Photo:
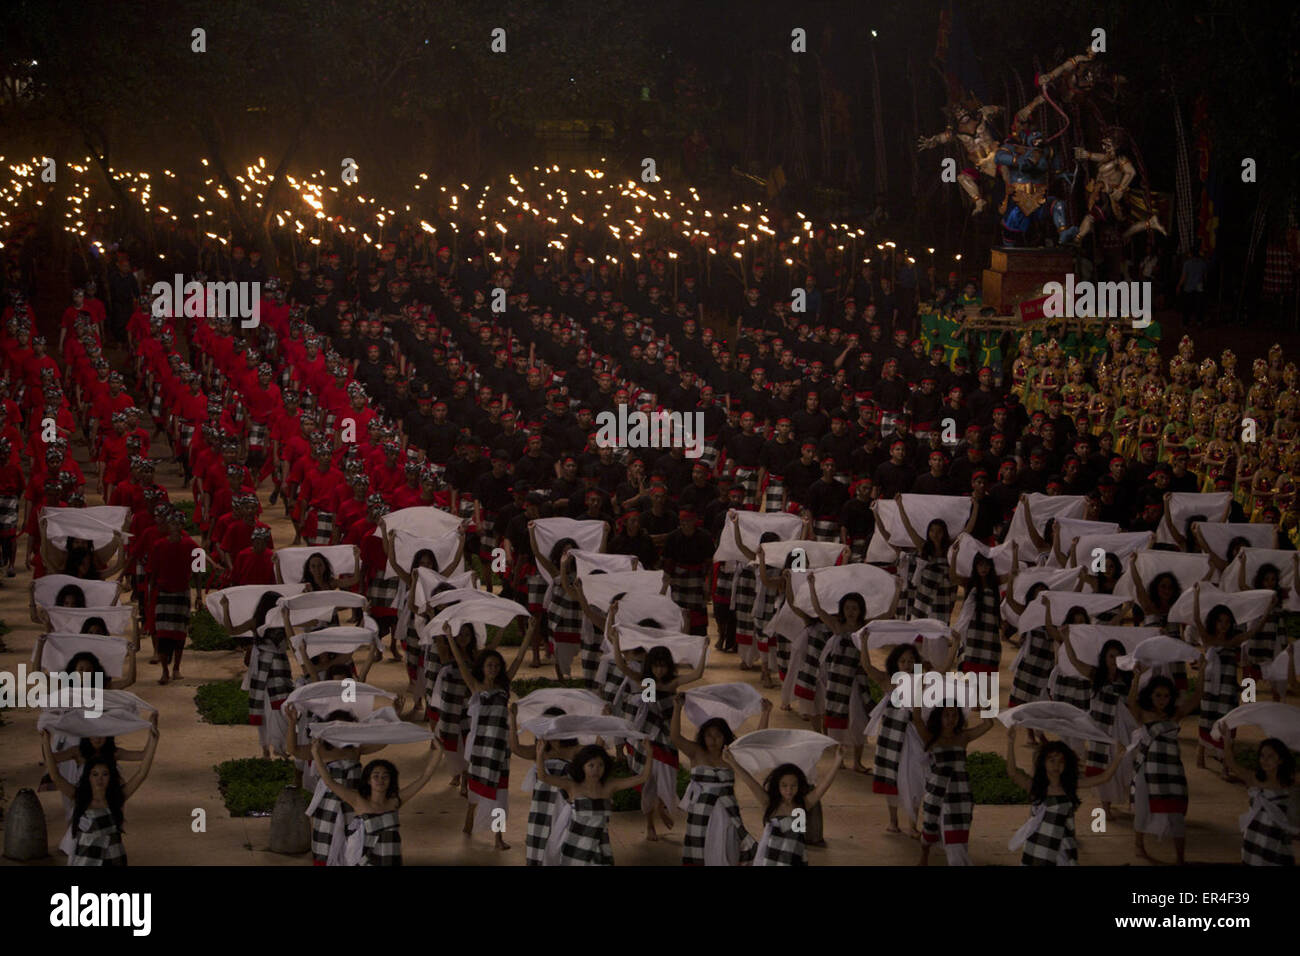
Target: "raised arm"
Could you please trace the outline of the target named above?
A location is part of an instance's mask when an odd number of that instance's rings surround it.
[[[753,560],[757,554],[745,545],[742,539],[739,526],[737,513],[733,511],[729,514],[728,519],[731,525],[735,542],[737,547],[747,560]]]
[[[535,747],[535,755],[534,759],[537,779],[549,786],[559,789],[567,789],[573,787],[573,781],[566,776],[555,776],[545,769],[545,756],[551,747],[549,741],[543,739],[538,741]]]
[[[1145,614],[1155,614],[1157,610],[1149,595],[1138,568],[1136,552],[1129,555],[1129,565],[1130,577],[1133,584],[1137,602]]]
[[[318,776],[322,783],[344,802],[356,810],[365,800],[359,792],[336,781],[328,770],[327,761],[324,755],[322,741],[318,738],[311,743],[311,753],[316,766],[319,770]]]
[[[1180,721],[1196,711],[1200,706],[1206,682],[1204,678],[1206,663],[1205,654],[1203,650],[1200,654],[1200,665],[1201,679],[1196,682],[1195,690],[1184,699],[1177,709],[1175,717]]]
[[[42,752],[47,773],[56,788],[65,798],[76,801],[76,787],[65,779],[60,772],[51,747],[50,735],[47,729],[40,732],[42,748]]]
[[[529,647],[529,641],[521,641],[515,656],[507,670],[507,681],[513,681],[523,661],[525,655]],[[504,627],[500,632],[504,634]]]
[[[670,727],[670,734],[673,746],[688,757],[694,765],[698,759],[699,749],[695,743],[684,736],[682,732],[683,697],[679,695],[675,698],[673,714]]]
[[[130,779],[123,784],[123,798],[128,798],[136,792],[149,773],[154,758],[159,737],[159,729],[156,722],[150,727],[149,736],[140,765]]]
[[[430,742],[430,749],[423,769],[419,778],[401,789],[399,796],[399,801],[404,804],[417,794],[431,779],[442,759],[444,753],[439,746],[436,735]]]
[[[447,642],[463,679],[469,688],[475,693],[481,692],[483,688],[473,676],[471,666],[467,661],[463,651],[452,632],[449,624],[444,624],[444,633],[447,638]]]
[[[1117,747],[1110,763],[1102,773],[1094,776],[1082,777],[1076,782],[1077,789],[1086,789],[1099,786],[1110,780],[1118,770],[1127,756],[1125,749]]]
[[[1077,655],[1074,648],[1067,627],[1063,642],[1067,656],[1073,666],[1083,678],[1093,680],[1095,666],[1084,663]]]
[[[554,578],[558,576],[558,570],[550,561],[548,557],[542,553],[537,544],[535,529],[535,521],[528,522],[528,531],[530,544],[536,561],[539,567],[545,570],[550,577]]]
[[[758,800],[761,807],[767,805],[767,795],[763,785],[750,774],[734,757],[729,746],[723,748],[723,759],[733,770],[737,779],[744,783]]]
[[[822,779],[805,800],[805,805],[808,810],[815,808],[826,794],[843,764],[843,747],[837,744],[830,752],[834,758],[832,765],[828,773],[825,773]]]
[[[918,534],[908,518],[900,497],[896,499],[898,513],[905,530],[913,544],[914,548],[919,551],[923,549],[924,545],[924,539]]]
[[[1177,546],[1180,551],[1187,551],[1187,539],[1173,523],[1170,506],[1171,493],[1166,492],[1164,498],[1164,513],[1162,519]]]
[[[833,631],[838,631],[840,625],[839,621],[827,614],[821,606],[818,598],[815,583],[815,573],[809,571],[808,578],[809,591],[814,612],[818,619],[829,629]]]
[[[1021,494],[1019,501],[1020,506],[1024,508],[1026,527],[1031,540],[1040,552],[1048,548],[1048,541],[1039,534],[1032,518],[1031,508],[1026,494]]]

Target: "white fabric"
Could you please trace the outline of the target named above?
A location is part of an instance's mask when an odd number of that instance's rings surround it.
[[[1045,591],[1039,593],[1020,617],[1017,628],[1022,633],[1044,626],[1046,619],[1046,604],[1050,602],[1054,627],[1065,623],[1068,612],[1075,607],[1081,607],[1088,615],[1090,622],[1099,614],[1123,605],[1128,599],[1117,595],[1091,594],[1072,591]]]
[[[70,584],[79,587],[83,592],[87,606],[107,606],[119,604],[121,590],[117,581],[96,581],[77,578],[67,574],[51,574],[33,580],[31,584],[33,600],[37,607],[47,608],[55,605],[58,593],[63,587]]]
[[[1136,564],[1144,586],[1149,590],[1158,575],[1167,572],[1173,574],[1185,594],[1190,594],[1193,583],[1208,580],[1212,568],[1209,556],[1205,554],[1150,550],[1143,550],[1136,553]],[[1113,592],[1130,600],[1136,600],[1136,590],[1130,569],[1126,568],[1125,572],[1116,584]]]
[[[402,531],[416,536],[435,539],[447,534],[457,532],[464,525],[460,518],[444,510],[429,506],[416,506],[394,511],[381,518],[373,535],[385,538],[389,531]]]
[[[414,586],[414,598],[416,606],[422,608],[427,602],[431,593],[442,583],[449,583],[455,588],[474,588],[476,583],[474,572],[468,571],[448,576],[425,568],[420,568],[415,571],[413,582]]]
[[[922,641],[921,654],[925,659],[934,663],[943,663],[947,658],[951,648],[952,631],[949,626],[935,619],[918,619],[910,621],[884,620],[874,621],[850,636],[854,644],[860,651],[862,637],[865,631],[868,649],[890,648],[900,644],[913,644]]]
[[[429,628],[434,634],[443,632],[444,627],[449,626],[453,634],[457,633],[464,624],[479,624],[505,628],[519,616],[529,617],[529,610],[516,602],[485,592],[467,591],[466,593],[480,596],[443,607],[430,621]],[[444,594],[438,594],[435,599],[443,598]],[[443,592],[448,595],[454,592]]]
[[[724,720],[733,733],[750,717],[761,712],[762,695],[751,684],[735,682],[709,685],[686,691],[683,696],[683,714],[697,728],[710,719],[719,718]]]
[[[597,716],[604,712],[604,701],[596,694],[590,691],[577,688],[547,687],[534,690],[517,701],[517,718],[521,728],[526,722],[542,716],[543,712],[552,707],[558,707],[568,715]]]
[[[338,679],[308,683],[297,688],[286,697],[285,705],[292,705],[300,712],[305,712],[321,718],[336,710],[346,710],[361,720],[373,711],[375,700],[391,701],[395,698],[394,694],[373,685],[349,679]],[[345,685],[350,689],[347,700],[343,699]]]
[[[1094,556],[1097,552],[1114,554],[1123,565],[1130,554],[1143,551],[1151,547],[1154,535],[1150,532],[1123,532],[1110,534],[1082,534],[1076,541],[1070,554],[1071,560],[1074,565],[1091,571]]]
[[[92,737],[117,737],[152,727],[152,722],[125,710],[106,710],[97,717],[86,717],[82,708],[57,708],[42,710],[37,719],[37,731],[50,731],[51,735],[62,734],[78,739]]]
[[[1277,544],[1277,526],[1271,523],[1232,523],[1207,521],[1198,523],[1197,527],[1210,551],[1221,560],[1226,560],[1229,546],[1233,540],[1240,537],[1248,540],[1244,547],[1262,549],[1275,549]]]
[[[432,551],[438,567],[442,571],[446,571],[460,550],[463,539],[463,532],[459,530],[446,533],[436,537],[427,537],[398,529],[394,535],[393,542],[393,558],[396,566],[409,575],[416,553],[426,549]]]
[[[1097,521],[1079,518],[1065,517],[1057,520],[1056,526],[1059,530],[1060,551],[1068,560],[1074,549],[1074,545],[1079,538],[1086,535],[1106,535],[1119,533],[1119,524],[1114,522]]]
[[[293,584],[236,586],[209,592],[205,595],[204,602],[207,609],[216,621],[223,622],[223,612],[220,600],[225,597],[228,603],[230,622],[234,624],[250,620],[253,616],[264,594],[273,592],[283,597],[290,597],[305,592],[306,584]]]
[[[990,547],[980,542],[968,533],[962,533],[957,537],[949,551],[950,564],[955,554],[956,575],[963,580],[971,575],[975,555],[982,555],[993,560],[995,575],[1007,575],[1012,570],[1012,547],[1008,542]]]
[[[636,570],[632,571],[617,571],[601,574],[579,573],[584,596],[590,606],[596,610],[607,611],[614,596],[625,592],[628,598],[635,596],[649,596],[662,594],[665,589],[665,578],[663,571]]]
[[[337,626],[304,633],[295,633],[291,639],[292,646],[302,661],[326,653],[341,654],[350,654],[365,646],[379,647],[376,631],[350,626]]]
[[[1261,668],[1261,677],[1275,684],[1286,684],[1289,679],[1296,644],[1292,643],[1272,660]]]
[[[431,729],[413,723],[401,721],[391,707],[384,707],[369,714],[357,722],[343,721],[323,721],[310,725],[309,732],[312,738],[323,740],[335,748],[427,742],[434,738]]]
[[[1069,642],[1080,661],[1091,666],[1095,666],[1103,646],[1110,640],[1118,640],[1123,644],[1126,655],[1132,655],[1142,641],[1161,634],[1159,628],[1084,624],[1077,624],[1064,627]],[[1069,659],[1064,642],[1058,647],[1056,668],[1063,676],[1078,678],[1082,677]]]
[[[1258,727],[1268,737],[1278,738],[1293,751],[1300,750],[1300,707],[1278,702],[1257,702],[1240,705],[1223,717],[1220,723],[1230,729],[1246,725]],[[1214,740],[1223,739],[1217,722],[1210,732]]]
[[[61,550],[66,550],[68,537],[91,540],[96,551],[113,541],[114,533],[121,533],[124,540],[130,537],[125,530],[130,517],[130,509],[123,506],[110,506],[104,505],[79,508],[46,506],[42,508],[38,519],[43,537]]]
[[[1039,493],[1031,493],[1026,497],[1033,519],[1036,533],[1042,538],[1049,519],[1082,518],[1086,510],[1086,498],[1082,496],[1050,496]],[[1015,543],[1022,560],[1032,562],[1041,552],[1035,545],[1029,533],[1023,506],[1018,502],[1009,525],[1005,541]]]
[[[538,553],[548,558],[555,544],[566,538],[572,539],[576,544],[576,549],[598,553],[603,543],[607,526],[605,522],[594,520],[579,520],[563,517],[536,519],[534,526],[534,534]],[[544,563],[538,561],[538,571],[548,584],[552,581]]]
[[[932,520],[942,520],[945,524],[950,541],[962,532],[970,518],[973,502],[969,496],[932,495],[906,493],[897,496],[914,530],[923,540],[926,535],[926,529]],[[890,528],[891,543],[898,544],[899,538]],[[907,537],[899,516],[898,530],[903,537]]]
[[[1013,708],[1002,710],[997,717],[1006,727],[1019,726],[1052,733],[1060,737],[1108,742],[1112,740],[1111,732],[1102,727],[1084,711],[1070,703],[1057,701],[1038,701],[1021,704]]]
[[[1222,589],[1229,592],[1240,590],[1240,569],[1244,564],[1246,589],[1253,588],[1256,575],[1264,565],[1273,565],[1279,571],[1279,586],[1288,589],[1282,607],[1292,611],[1300,611],[1300,595],[1297,591],[1296,580],[1296,552],[1276,549],[1254,548],[1243,548],[1223,571],[1221,582]]]
[[[349,591],[335,589],[315,592],[304,591],[298,594],[284,597],[277,603],[280,607],[288,609],[291,613],[291,619],[296,621],[298,616],[294,612],[315,610],[325,608],[331,609],[354,608],[366,606],[365,596]]]
[[[829,568],[836,564],[849,553],[847,547],[837,542],[822,542],[810,540],[795,539],[786,541],[772,542],[760,546],[764,562],[768,568],[782,568],[788,556],[797,548],[802,549],[804,553],[804,568],[816,569]],[[751,564],[758,564],[757,553],[756,558]]]
[[[810,783],[814,782],[817,763],[828,748],[836,746],[836,741],[826,735],[803,729],[768,729],[755,731],[737,738],[730,746],[730,752],[738,765],[762,784],[773,769],[785,763],[795,764],[803,771]]]
[[[624,654],[633,649],[641,648],[647,651],[656,646],[663,646],[669,649],[676,663],[695,669],[707,654],[709,640],[706,635],[692,635],[683,633],[639,627],[634,625],[627,625],[618,627],[619,642]],[[603,649],[609,651],[614,649],[607,638]]]
[[[519,726],[541,740],[556,740],[573,738],[644,739],[649,735],[637,730],[627,718],[598,714],[580,714],[572,713],[559,716],[536,716],[525,721],[521,719]]]
[[[72,657],[81,652],[91,652],[99,660],[109,678],[118,678],[122,676],[127,655],[130,651],[130,642],[126,637],[71,633],[50,632],[44,636],[40,667],[49,674],[64,671]],[[35,648],[32,659],[35,664]]]
[[[1023,605],[1029,591],[1038,583],[1045,584],[1048,591],[1073,591],[1080,584],[1083,569],[1079,568],[1056,569],[1044,568],[1031,568],[1018,572],[1007,593]],[[1001,608],[1003,618],[1014,627],[1018,626],[1020,616],[1004,598]]]
[[[598,551],[572,549],[569,553],[573,557],[575,571],[580,577],[589,578],[593,570],[601,570],[607,574],[621,572],[634,572],[639,564],[635,556],[620,554],[608,554]]]
[[[112,605],[112,606],[77,608],[62,608],[52,607],[44,610],[49,619],[51,632],[70,633],[80,633],[86,621],[96,617],[101,618],[110,634],[124,634],[132,632],[134,622],[135,608],[131,605]]]
[[[764,513],[733,510],[728,512],[713,559],[714,562],[732,561],[745,563],[749,560],[736,545],[731,516],[736,516],[742,543],[752,552],[756,551],[762,534],[769,531],[777,534],[780,540],[793,540],[803,532],[803,521],[799,516],[782,513]]]
[[[1131,654],[1120,657],[1117,661],[1117,667],[1126,670],[1133,670],[1135,665],[1139,663],[1148,671],[1152,666],[1184,662],[1191,662],[1199,659],[1199,650],[1188,643],[1166,635],[1162,635],[1148,638],[1140,642]]]
[[[1167,502],[1167,518],[1177,530],[1179,534],[1185,534],[1187,521],[1199,513],[1204,521],[1221,522],[1227,519],[1231,506],[1232,496],[1230,492],[1216,492],[1214,493],[1172,493]],[[1162,519],[1157,532],[1157,541],[1161,543],[1175,543],[1175,539],[1169,529],[1165,519]]]
[[[1253,590],[1231,593],[1207,583],[1201,583],[1200,588],[1200,607],[1203,623],[1215,605],[1226,605],[1233,614],[1238,627],[1248,627],[1268,612],[1275,593],[1268,590]],[[1194,624],[1195,589],[1188,586],[1172,607],[1168,618],[1170,623],[1185,624]]]
[[[635,625],[644,620],[655,620],[665,631],[685,631],[689,624],[685,610],[675,603],[668,594],[629,594],[620,601],[612,625],[620,627]]]
[[[889,612],[895,593],[895,577],[884,570],[865,564],[853,563],[817,570],[815,577],[817,597],[824,611],[833,616],[837,613],[840,600],[848,594],[857,593],[864,599],[866,620]],[[810,616],[814,613],[808,574],[791,574],[791,582],[794,606]]]
[[[314,554],[321,554],[329,563],[333,570],[335,577],[344,577],[356,573],[358,569],[358,549],[351,545],[286,547],[277,549],[273,552],[273,559],[280,581],[288,583],[302,582],[307,561]]]
[[[893,521],[897,523],[897,502],[890,500],[880,499],[873,503],[871,507],[876,518],[875,525],[864,560],[867,564],[892,565],[898,560],[900,549],[891,545],[885,530],[886,526],[882,520],[882,516],[892,515]]]

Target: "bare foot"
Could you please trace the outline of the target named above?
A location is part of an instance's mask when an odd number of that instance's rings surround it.
[[[498,833],[496,841],[496,849],[503,851],[511,850],[511,846],[504,841]]]
[[[672,830],[674,823],[669,813],[665,807],[661,806],[659,810],[659,816],[666,829]]]
[[[452,777],[449,783],[449,788],[459,788],[460,784],[460,776],[459,774]]]
[[[742,671],[749,671],[753,669],[752,665],[749,664],[743,661],[741,661],[738,668]]]
[[[852,769],[856,772],[863,774],[874,774],[874,768],[860,764],[855,764]]]
[[[891,824],[885,828],[885,832],[892,834],[897,834],[902,832],[898,826]]]
[[[170,680],[170,676],[166,670],[164,670],[162,675],[157,682],[161,685],[165,685],[168,684]]]
[[[178,680],[182,679],[182,674],[179,668],[175,668],[172,673],[172,680]]]

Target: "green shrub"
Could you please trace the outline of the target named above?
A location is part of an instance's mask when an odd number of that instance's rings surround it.
[[[247,692],[241,689],[241,679],[232,679],[206,683],[198,687],[194,701],[201,717],[205,722],[218,725],[246,725],[249,721],[249,701]]]
[[[640,792],[634,789],[628,789],[616,792],[612,800],[612,810],[617,812],[622,811],[641,810]],[[684,797],[690,780],[690,770],[680,766],[677,772],[676,791],[679,798]],[[616,761],[612,777],[629,777],[634,776],[625,758]]]
[[[270,814],[283,788],[293,784],[296,768],[291,760],[273,760],[262,758],[248,758],[224,761],[213,768],[218,774],[220,792],[232,817],[263,816]]]
[[[1293,641],[1300,640],[1300,612],[1282,611],[1280,614],[1279,627],[1279,631],[1287,637],[1288,641]]]
[[[1029,804],[1029,795],[1008,777],[1005,759],[997,754],[986,752],[969,752],[967,756],[967,768],[975,804]]]
[[[1243,744],[1234,745],[1234,755],[1239,766],[1244,770],[1253,772],[1258,766],[1258,748],[1254,746]]]
[[[189,629],[190,646],[193,650],[204,651],[223,651],[236,649],[238,645],[233,637],[222,625],[218,623],[205,606],[201,606],[192,613]]]
[[[525,635],[525,630],[520,626],[517,618],[505,628],[504,634],[498,644],[499,647],[519,647],[523,642]],[[489,636],[499,629],[492,626],[489,630]]]
[[[515,679],[511,685],[512,692],[516,698],[521,698],[539,688],[556,687],[576,688],[581,689],[586,687],[586,681],[580,678],[571,678],[563,680],[541,677]]]

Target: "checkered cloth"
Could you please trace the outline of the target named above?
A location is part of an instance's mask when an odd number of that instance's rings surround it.
[[[705,851],[711,819],[715,813],[724,813],[728,824],[725,839],[739,851],[739,862],[750,863],[756,854],[757,843],[745,828],[734,792],[735,773],[729,768],[697,766],[692,768],[689,788],[686,794],[687,826],[683,842],[683,864],[700,866],[706,863]]]
[[[188,635],[188,629],[191,616],[191,601],[189,591],[183,592],[159,592],[156,597],[155,610],[155,636],[178,634],[183,637]]]
[[[1023,635],[1025,646],[1014,669],[1011,696],[1017,703],[1035,702],[1046,698],[1050,676],[1055,664],[1055,651],[1054,644],[1045,628],[1036,628]]]
[[[546,608],[546,615],[552,638],[558,640],[560,634],[573,638],[578,638],[584,619],[581,603],[569,596],[557,581],[553,587]]]
[[[916,552],[911,550],[904,550],[899,552],[896,570],[896,575],[903,585],[900,595],[901,606],[906,610],[908,620],[916,618],[914,603],[916,590],[913,580],[918,561]]]
[[[334,525],[334,512],[315,510],[316,528],[306,543],[310,545],[326,545],[330,543]]]
[[[195,426],[187,422],[182,422],[179,427],[178,438],[180,450],[188,449],[195,431]]]
[[[527,575],[526,580],[527,606],[531,614],[538,615],[543,611],[543,604],[546,592],[546,583],[540,574],[532,573]]]
[[[1262,667],[1276,658],[1286,647],[1286,637],[1281,635],[1279,627],[1280,609],[1276,606],[1268,615],[1257,633],[1244,644],[1244,661],[1249,667]],[[0,509],[4,501],[0,498]],[[0,528],[4,524],[0,522]]]
[[[267,425],[262,423],[250,420],[248,427],[248,443],[251,448],[264,448],[268,446],[269,442],[269,430]]]
[[[372,615],[376,610],[381,611],[395,607],[400,582],[397,577],[388,578],[376,577],[371,582],[367,590],[366,595]]]
[[[737,567],[736,562],[715,562],[712,600],[717,604],[731,606],[733,585]]]
[[[572,801],[572,816],[560,850],[560,865],[573,866],[613,866],[614,862],[608,832],[610,808],[610,801],[578,797]]]
[[[1247,865],[1262,866],[1292,866],[1295,862],[1291,845],[1292,834],[1288,819],[1289,792],[1282,790],[1251,788],[1249,792],[1251,803],[1242,825],[1242,862]]]
[[[431,644],[423,654],[424,668],[424,694],[426,706],[426,716],[432,723],[437,724],[439,706],[439,701],[435,695],[437,677],[442,665],[437,653],[436,645]]]
[[[459,495],[458,502],[458,516],[465,520],[472,520],[474,515],[474,507],[475,501],[472,495],[467,494]]]
[[[942,841],[945,846],[967,843],[973,818],[974,801],[966,766],[966,753],[963,747],[945,747],[932,750],[933,763],[926,776],[924,797],[922,803],[922,839],[927,843],[933,844]]]
[[[832,635],[830,629],[819,621],[807,627],[807,641],[802,660],[798,661],[793,692],[794,696],[802,701],[812,702],[816,700],[819,681],[821,656],[827,641]]]
[[[402,866],[401,841],[398,812],[394,810],[378,814],[362,814],[357,818],[364,829],[364,854],[361,866]]]
[[[716,436],[706,437],[703,446],[701,455],[699,460],[708,466],[710,473],[714,472],[718,465],[720,454],[720,450],[717,444]]]
[[[647,743],[655,759],[677,766],[678,753],[671,740],[670,728],[676,694],[659,691],[654,701],[645,701],[634,695],[630,702],[637,708],[633,722],[635,728],[647,734]],[[634,774],[639,773],[643,765],[643,755],[635,748],[630,748],[628,763]]]
[[[850,550],[850,557],[849,559],[851,563],[864,563],[871,539],[863,537],[861,538],[850,538],[849,544]]]
[[[679,564],[674,567],[675,573],[669,577],[672,599],[680,606],[690,612],[693,620],[697,614],[707,614],[708,600],[708,564],[687,565]]]
[[[350,822],[352,813],[332,791],[326,790],[311,816],[311,849],[315,863],[323,865],[328,860],[336,824],[341,813],[345,824]],[[354,790],[361,784],[361,763],[352,757],[331,762],[326,765],[326,770],[335,781]]]
[[[1000,664],[1002,646],[1001,637],[1001,622],[999,596],[996,588],[992,587],[976,592],[968,592],[965,599],[973,602],[973,616],[964,636],[961,663],[977,670],[984,669],[997,670]]]
[[[1043,811],[1041,819],[1023,844],[1021,864],[1028,866],[1053,866],[1061,864],[1063,858],[1077,864],[1077,843],[1075,837],[1074,817],[1076,806],[1071,797],[1048,795],[1043,802],[1034,806],[1035,814],[1041,807]]]
[[[952,579],[949,565],[946,558],[925,561],[920,570],[913,602],[913,618],[931,618],[945,623],[949,622],[956,597],[956,586]]]
[[[87,807],[80,818],[75,836],[75,848],[69,856],[69,866],[126,866],[127,861],[121,833],[110,809]]]
[[[466,710],[469,690],[455,662],[444,665],[438,673],[435,683],[438,718],[436,732],[445,751],[460,753],[462,737],[468,732],[469,725]]]
[[[1119,707],[1124,706],[1123,701],[1127,694],[1123,684],[1116,682],[1105,684],[1096,694],[1091,696],[1089,706],[1089,714],[1098,725],[1109,731],[1115,727]],[[1088,740],[1086,744],[1085,757],[1085,775],[1096,775],[1102,773],[1109,766],[1114,745],[1101,741]]]
[[[599,691],[600,687],[598,675],[602,653],[603,634],[596,631],[589,621],[584,623],[581,633],[581,641],[579,649],[579,661],[581,672],[586,688],[593,691]]]
[[[805,834],[794,829],[795,815],[775,816],[767,821],[764,833],[759,845],[759,851],[754,866],[807,866]],[[806,813],[804,819],[806,825]]]
[[[742,647],[754,645],[755,629],[755,619],[754,614],[757,597],[757,572],[755,567],[750,565],[742,565],[734,575],[731,606],[736,615],[736,643]]]
[[[527,822],[525,842],[526,864],[530,866],[543,866],[547,845],[550,839],[552,828],[564,797],[562,791],[538,780],[534,783]],[[546,759],[545,766],[547,773],[553,776],[561,776],[567,773],[568,763],[560,759]]]
[[[886,703],[877,734],[874,758],[873,792],[891,795],[898,794],[898,775],[903,747],[912,718],[909,710]]]
[[[746,503],[753,503],[758,489],[758,468],[737,467],[734,474],[734,481],[744,489]]]
[[[813,523],[814,540],[821,542],[840,542],[840,523],[837,516],[822,516],[815,519]]]
[[[508,706],[510,693],[502,688],[479,693],[477,715],[473,724],[473,737],[468,757],[468,790],[492,802],[500,801],[508,784],[510,751]]]
[[[786,500],[786,486],[784,480],[779,476],[768,475],[766,486],[763,491],[763,511],[768,512],[779,512],[783,510]]]
[[[859,650],[853,645],[850,635],[843,634],[832,637],[830,649],[825,658],[823,668],[826,686],[824,711],[827,721],[847,722],[850,716],[852,697],[862,673]]]
[[[1178,747],[1179,723],[1169,720],[1159,720],[1146,725],[1146,738],[1140,746],[1134,766],[1134,780],[1141,778],[1145,783],[1149,814],[1186,814],[1188,802],[1188,786]]]
[[[1214,741],[1210,732],[1214,724],[1238,705],[1240,689],[1237,680],[1238,649],[1234,648],[1208,648],[1207,653],[1207,664],[1201,677],[1205,681],[1198,724],[1201,741],[1217,748],[1223,747],[1223,741]],[[1217,656],[1217,667],[1214,660]]]
[[[155,385],[149,408],[149,413],[152,419],[159,420],[162,416],[162,405],[163,401],[162,394],[162,389],[160,385]]]
[[[12,532],[16,531],[18,523],[20,498],[16,496],[0,496],[0,533]]]
[[[285,631],[281,628],[271,628],[256,642],[255,663],[249,675],[249,724],[258,725],[264,721],[269,711],[290,694],[294,688],[293,678],[287,654]]]
[[[490,561],[492,550],[498,546],[498,539],[496,533],[496,513],[483,510],[478,528],[480,544],[480,556],[485,562]]]
[[[1076,676],[1065,675],[1059,668],[1054,671],[1050,681],[1050,696],[1053,701],[1069,703],[1085,712],[1089,709],[1092,687],[1092,683],[1089,679]]]

